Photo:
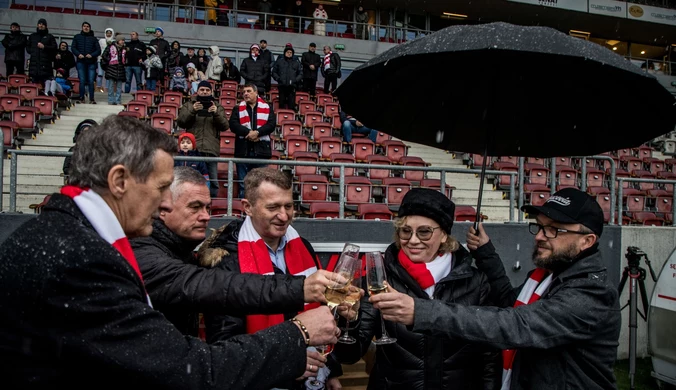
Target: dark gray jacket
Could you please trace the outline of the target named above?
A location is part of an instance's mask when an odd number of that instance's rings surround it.
[[[491,287],[491,299],[504,308],[471,307],[426,300],[416,299],[413,331],[459,338],[503,349],[518,349],[513,369],[511,386],[513,390],[528,389],[616,389],[613,367],[616,357],[621,322],[617,288],[608,280],[606,268],[602,264],[600,255],[595,247],[582,254],[570,267],[555,276],[547,293],[534,303],[512,308],[521,287],[512,288],[501,261],[490,241],[474,253],[478,268],[488,276]]]

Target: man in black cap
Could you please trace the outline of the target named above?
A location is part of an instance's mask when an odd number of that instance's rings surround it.
[[[27,45],[27,37],[21,32],[20,25],[14,21],[10,26],[10,33],[6,34],[2,40],[2,44],[5,49],[5,55],[6,75],[8,76],[14,74],[25,74],[24,68],[25,60],[25,52]]]
[[[312,96],[316,96],[316,85],[318,73],[322,63],[321,57],[316,52],[316,43],[309,43],[308,51],[302,54],[301,62],[303,66],[303,91],[308,93]]]
[[[467,244],[475,259],[477,267],[486,274],[491,285],[491,298],[499,308],[462,306],[454,304],[445,304],[432,300],[414,299],[394,291],[371,297],[371,301],[382,313],[385,320],[406,324],[417,332],[458,338],[493,347],[503,349],[503,389],[562,389],[566,388],[587,389],[612,389],[616,387],[613,366],[616,356],[621,323],[617,289],[609,280],[598,247],[598,241],[603,229],[603,212],[596,200],[578,189],[566,188],[556,193],[542,206],[525,206],[521,208],[537,221],[529,224],[529,231],[536,237],[533,258],[536,269],[529,274],[525,283],[516,288],[512,287],[499,257],[481,225],[478,234],[471,228],[467,238]]]
[[[29,71],[29,75],[33,83],[43,84],[47,80],[53,79],[53,61],[58,48],[55,37],[49,33],[46,20],[42,18],[38,20],[36,32],[29,36],[28,43],[26,50],[30,56]]]
[[[260,55],[259,60],[261,60],[266,67],[267,71],[266,76],[264,83],[265,92],[269,92],[271,88],[272,68],[274,61],[274,57],[271,51],[267,47],[268,45],[266,40],[262,39],[259,43],[260,49]]]

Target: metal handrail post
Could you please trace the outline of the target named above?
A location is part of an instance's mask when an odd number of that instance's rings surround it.
[[[445,186],[446,182],[445,178],[446,174],[445,170],[442,169],[441,173],[440,171],[440,188],[441,192],[445,194]]]
[[[587,166],[586,162],[587,158],[586,157],[582,159],[581,160],[582,163],[581,168],[581,186],[580,186],[582,191],[586,192],[587,188]]]
[[[4,181],[4,131],[0,131],[0,212],[2,212],[3,208]]]
[[[615,196],[615,191],[616,169],[615,162],[612,158],[605,156],[599,156],[609,158],[611,166],[611,170],[610,200],[611,201],[610,208],[610,224],[613,225],[615,224],[615,206],[614,202],[618,200]],[[621,196],[621,185],[617,188],[620,195],[619,202],[621,208],[622,201]],[[621,213],[619,213],[618,217],[618,225],[622,225],[621,217]]]
[[[12,153],[11,159],[10,172],[10,197],[9,212],[16,212],[16,202],[17,182],[16,184],[17,178],[17,172],[18,166],[17,164],[18,156],[11,151],[9,152]]]
[[[231,216],[232,214],[232,204],[234,188],[234,172],[233,163],[228,163],[228,176],[227,180],[228,186],[227,195],[228,199],[227,204],[227,215]]]
[[[516,179],[515,175],[510,175],[510,183],[509,204],[509,216],[510,222],[514,222],[514,209],[515,183]]]
[[[618,225],[622,226],[622,222],[623,204],[622,200],[623,190],[623,178],[618,178],[617,180],[618,184],[617,197],[618,219]],[[611,218],[613,218],[612,211],[612,207],[611,210]],[[612,193],[611,195],[611,200],[612,198]],[[613,185],[614,187],[614,183],[613,181]]]
[[[518,172],[518,184],[519,182],[518,189],[519,193],[518,204],[518,222],[523,222],[523,213],[521,209],[524,204],[524,184],[525,180],[524,175],[524,169],[525,157],[519,157]]]
[[[551,158],[550,161],[550,194],[553,195],[556,191],[556,158]]]
[[[339,189],[339,219],[343,219],[344,217],[344,205],[345,201],[344,196],[345,196],[344,191],[345,170],[345,166],[341,164],[340,168]]]

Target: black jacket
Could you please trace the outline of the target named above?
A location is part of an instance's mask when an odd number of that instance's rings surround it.
[[[100,45],[98,39],[94,35],[93,30],[88,33],[81,32],[74,36],[71,46],[71,50],[76,58],[77,62],[82,62],[88,64],[97,64],[97,58],[102,54]],[[78,58],[81,53],[85,57],[81,59]],[[87,53],[93,57],[89,59],[86,57]]]
[[[26,49],[30,56],[29,73],[30,77],[37,77],[45,79],[53,78],[53,61],[58,47],[54,36],[48,32],[48,28],[42,31],[37,31],[29,36],[27,49]],[[41,42],[45,47],[41,50],[37,45]]]
[[[306,369],[306,350],[303,336],[296,326],[288,322],[260,332],[209,346],[195,338],[182,335],[162,314],[148,306],[142,281],[120,253],[99,236],[71,199],[59,194],[54,194],[40,215],[21,226],[0,247],[0,355],[0,363],[3,368],[3,387],[11,389],[51,389],[58,387],[73,389],[91,389],[93,382],[98,389],[119,389],[131,386],[164,389],[266,389],[279,382],[299,377]]]
[[[267,79],[269,83],[269,81],[271,77],[271,69],[274,62],[274,57],[272,53],[269,49],[264,49],[266,50],[260,50],[259,60],[260,60],[266,65],[267,69]]]
[[[260,56],[255,60],[249,56],[243,60],[240,69],[240,75],[244,78],[245,82],[254,84],[259,88],[264,89],[266,82],[269,78],[270,74],[270,68]]]
[[[490,241],[474,253],[478,268],[485,272],[491,285],[491,298],[500,306],[509,309],[470,307],[419,300],[415,301],[414,331],[460,338],[502,349],[517,349],[512,375],[511,388],[515,390],[525,389],[616,389],[613,367],[616,357],[621,321],[617,288],[608,280],[606,269],[601,262],[601,257],[596,248],[591,249],[584,253],[568,268],[555,276],[547,292],[535,303],[511,309],[522,286],[512,288],[501,261]]]
[[[257,158],[271,158],[270,141],[265,141],[251,142],[244,137],[251,131],[240,123],[239,104],[233,108],[229,121],[230,129],[236,136],[235,141],[235,149],[234,153],[235,157],[253,157],[255,152]],[[259,131],[259,137],[268,136],[274,132],[276,125],[276,117],[272,106],[270,103],[270,112],[266,124],[257,129],[257,110],[258,104],[252,109],[247,103],[246,107],[251,123],[251,130],[255,130]],[[263,154],[266,150],[268,154]]]
[[[301,62],[303,66],[303,79],[309,79],[316,80],[318,75],[319,70],[322,64],[322,60],[319,54],[308,51],[302,54]],[[310,65],[314,65],[316,69],[312,70],[310,69]]]
[[[272,73],[273,79],[277,81],[280,86],[295,86],[297,83],[302,82],[303,76],[301,63],[296,59],[292,58],[288,58],[285,56],[281,56],[275,61]]]
[[[482,389],[491,390],[500,388],[502,371],[500,351],[456,339],[439,336],[422,335],[411,331],[404,325],[385,322],[387,334],[398,339],[395,344],[377,347],[375,365],[369,379],[368,389]],[[468,252],[462,247],[454,253],[451,273],[435,285],[434,300],[440,304],[453,303],[464,305],[487,305],[490,288],[486,276],[471,265],[472,260]],[[343,363],[354,363],[365,354],[374,335],[381,337],[381,318],[379,312],[369,303],[367,294],[361,302],[356,344],[337,344],[333,352]],[[395,290],[421,300],[431,301],[427,294],[399,263],[398,258],[399,249],[392,243],[385,252],[385,265],[389,283]]]
[[[155,220],[152,236],[131,240],[131,244],[144,277],[145,285],[154,307],[159,311],[185,335],[198,336],[198,316],[201,311],[235,314],[250,313],[266,313],[280,309],[300,311],[304,306],[303,277],[284,275],[275,276],[247,275],[215,269],[209,269],[199,266],[192,252],[199,243],[183,239],[167,228],[161,220]]]
[[[153,38],[149,43],[149,45],[158,47],[156,53],[162,61],[163,65],[167,66],[167,60],[171,52],[171,48],[169,42],[163,38]]]
[[[207,338],[207,342],[212,343],[230,339],[238,335],[246,334],[246,319],[242,316],[225,315],[217,313],[206,312],[204,315]],[[233,220],[224,230],[220,235],[210,246],[210,248],[224,248],[230,253],[223,257],[216,267],[228,272],[239,273],[240,269],[238,259],[238,235],[244,220]],[[339,363],[332,358],[328,359],[327,366],[331,371],[329,377],[334,377],[342,375],[342,369]],[[293,318],[301,310],[289,310],[285,307],[280,306],[273,313],[284,313],[285,319]],[[301,239],[310,254],[317,262],[317,269],[321,268],[314,250],[309,242],[301,237]],[[302,383],[297,381],[290,381],[278,387],[289,389],[294,389],[302,387]],[[279,276],[283,275],[281,270],[273,266],[275,270],[275,274]],[[272,299],[273,297],[262,294],[266,296],[266,299]]]
[[[139,60],[145,61],[146,57],[146,45],[142,41],[138,40],[130,40],[127,44],[127,66],[142,66]]]
[[[180,65],[182,66],[184,70],[184,74],[187,74],[187,64],[189,63],[193,63],[198,71],[199,69],[200,71],[198,64],[199,66],[199,58],[200,57],[195,54],[191,57],[190,57],[186,54],[181,57],[180,61]]]
[[[101,66],[104,70],[106,79],[122,81],[126,81],[126,72],[125,70],[127,58],[127,53],[125,48],[119,48],[115,43],[107,46],[102,55]],[[115,47],[117,55],[118,64],[110,64],[112,57],[112,48]]]
[[[320,67],[322,75],[325,77],[328,75],[336,76],[341,79],[342,75],[342,68],[340,56],[336,53],[330,53],[330,60],[329,69],[324,69],[323,60],[322,56],[322,64]]]
[[[228,80],[231,81],[235,81],[238,83],[242,82],[241,81],[241,76],[239,71],[237,67],[231,61],[229,66],[224,62],[223,70],[221,74],[221,80],[224,81]]]
[[[66,50],[59,50],[55,53],[60,56],[60,60],[55,57],[54,64],[54,70],[62,68],[67,72],[63,75],[66,80],[69,76],[69,72],[71,68],[75,67],[76,63],[75,57],[71,51],[67,47]]]
[[[12,61],[21,62],[25,62],[25,53],[28,42],[26,35],[20,31],[10,32],[11,33],[6,34],[2,41],[2,44],[5,49],[5,62]]]

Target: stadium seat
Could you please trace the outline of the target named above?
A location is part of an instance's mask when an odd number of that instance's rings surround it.
[[[577,173],[577,170],[569,166],[564,165],[560,167],[557,164],[557,172],[556,170],[557,178],[557,191],[561,189],[570,187],[579,189]]]
[[[403,156],[399,161],[400,164],[406,167],[406,166],[413,167],[413,166],[420,167],[426,167],[427,165],[422,158],[415,156]],[[403,170],[403,177],[413,182],[418,182],[425,179],[426,175],[425,171]]]
[[[163,130],[168,134],[172,134],[174,129],[174,117],[170,114],[160,114],[156,113],[151,116],[151,126],[157,129]]]
[[[387,140],[382,143],[384,150],[386,156],[394,163],[398,163],[403,156],[404,158],[407,154],[407,146],[403,142],[396,140]]]
[[[332,155],[335,153],[342,153],[342,142],[340,138],[334,137],[328,137],[320,139],[320,158],[325,161],[330,160]]]
[[[14,74],[8,76],[8,80],[7,80],[9,84],[12,89],[17,89],[17,91],[21,84],[27,84],[28,82],[28,75],[22,75]]]
[[[293,175],[298,177],[304,175],[312,175],[317,174],[318,167],[315,165],[311,166],[293,166]],[[295,152],[293,157],[295,161],[317,162],[318,158],[318,154],[314,152],[300,152]]]
[[[411,189],[411,182],[404,178],[391,177],[383,179],[382,184],[384,188],[384,195],[385,199],[384,202],[389,206],[394,206],[398,208],[407,192]]]
[[[540,206],[544,204],[550,197],[551,192],[549,187],[544,185],[536,184],[529,184],[527,182],[524,186],[524,193],[530,204],[534,206]]]
[[[284,140],[292,136],[303,136],[302,129],[302,125],[300,121],[287,120],[280,123],[281,125],[281,136]]]
[[[39,119],[42,120],[49,120],[53,123],[58,118],[57,111],[57,98],[48,96],[39,96],[34,98],[33,97],[32,106],[38,108],[40,116]]]
[[[587,168],[587,174],[586,172],[587,180],[587,187],[600,187],[604,185],[605,181],[605,176],[603,171],[599,169],[591,168]]]
[[[150,107],[154,107],[155,105],[155,92],[153,91],[143,90],[139,90],[134,93],[134,99],[135,101],[146,102],[149,108]]]
[[[357,162],[366,162],[369,155],[375,154],[375,145],[370,139],[366,138],[361,139],[355,138],[352,141],[352,149],[354,157]]]
[[[304,118],[303,126],[307,128],[312,128],[314,124],[322,124],[324,123],[322,113],[318,111],[313,111],[305,113]]]
[[[309,151],[309,139],[304,136],[300,136],[290,135],[285,138],[286,144],[286,153],[287,157],[292,158],[296,152],[305,152]]]
[[[324,116],[329,117],[336,115],[339,115],[340,111],[340,108],[338,103],[332,102],[328,102],[324,104]]]
[[[33,204],[29,205],[29,208],[33,210],[35,214],[40,214],[43,208],[48,202],[51,198],[51,195],[46,195],[41,203],[37,204]]]
[[[664,226],[664,219],[655,215],[654,213],[650,212],[637,212],[633,214],[633,222],[641,225],[648,226]]]
[[[163,103],[165,102],[158,104],[156,113],[166,115],[170,115],[175,119],[179,118],[178,117],[178,113],[180,106],[177,105],[173,103]]]
[[[19,126],[16,122],[8,121],[0,121],[0,129],[3,135],[3,145],[5,149],[14,148],[19,145],[15,144]],[[0,155],[0,159],[4,157]]]
[[[358,205],[357,212],[360,219],[367,220],[390,220],[393,218],[393,214],[386,204],[378,203],[364,203]]]
[[[162,102],[178,104],[179,108],[183,103],[183,94],[179,92],[170,91],[166,91],[162,96]]]
[[[0,82],[0,96],[7,94],[9,94],[10,90],[10,86],[9,83],[5,82]]]
[[[441,183],[440,179],[425,179],[420,182],[420,187],[426,188],[430,188],[439,191],[441,190]],[[450,199],[452,199],[453,191],[456,187],[446,184],[445,195]]]
[[[331,153],[330,156],[330,161],[336,163],[355,163],[354,157],[352,154],[342,153]],[[340,174],[340,166],[335,166],[331,168],[330,174],[331,178],[335,181],[339,180]],[[345,167],[344,172],[344,176],[355,176],[355,168]]]
[[[281,109],[276,111],[276,122],[278,127],[281,127],[281,124],[286,121],[296,121],[295,111],[288,109]]]
[[[382,145],[385,141],[391,140],[392,138],[391,136],[385,133],[379,131],[377,134],[375,143],[378,145]]]
[[[390,169],[376,168],[372,167],[367,169],[367,177],[374,183],[380,183],[384,178],[390,177],[391,173]],[[385,156],[379,155],[367,155],[367,161],[369,165],[391,165],[391,161]]]
[[[16,108],[20,107],[22,99],[19,95],[13,94],[8,94],[6,95],[0,96],[0,104],[3,108],[5,112],[10,112]]]
[[[38,124],[39,116],[39,109],[34,107],[25,106],[21,106],[16,108],[12,110],[11,115],[11,120],[17,124],[20,131],[22,130],[31,132],[35,134],[39,133],[41,130]]]
[[[456,205],[454,216],[454,220],[460,222],[476,222],[476,210],[473,206],[460,205]]]
[[[362,203],[367,203],[371,202],[372,183],[368,178],[357,176],[345,177],[345,200],[347,205],[354,205]]]
[[[319,142],[322,138],[331,137],[332,135],[332,130],[330,124],[325,122],[317,122],[312,125],[312,138],[314,142]]]
[[[146,119],[148,116],[148,112],[149,106],[147,100],[145,101],[131,101],[127,103],[126,108],[127,111],[136,112],[140,114],[140,119]]]
[[[219,104],[224,107],[225,111],[232,111],[233,108],[237,105],[235,97],[221,96],[219,99]]]
[[[303,175],[298,178],[300,189],[300,203],[325,202],[328,200],[328,186],[329,186],[327,177],[323,175]]]
[[[310,204],[309,212],[312,218],[319,219],[333,219],[339,217],[340,207],[337,202],[315,202]]]
[[[299,103],[299,108],[298,113],[302,116],[306,115],[307,113],[316,111],[316,106],[314,102],[307,100],[303,100],[303,101]],[[297,99],[298,101],[298,97],[297,95]]]

